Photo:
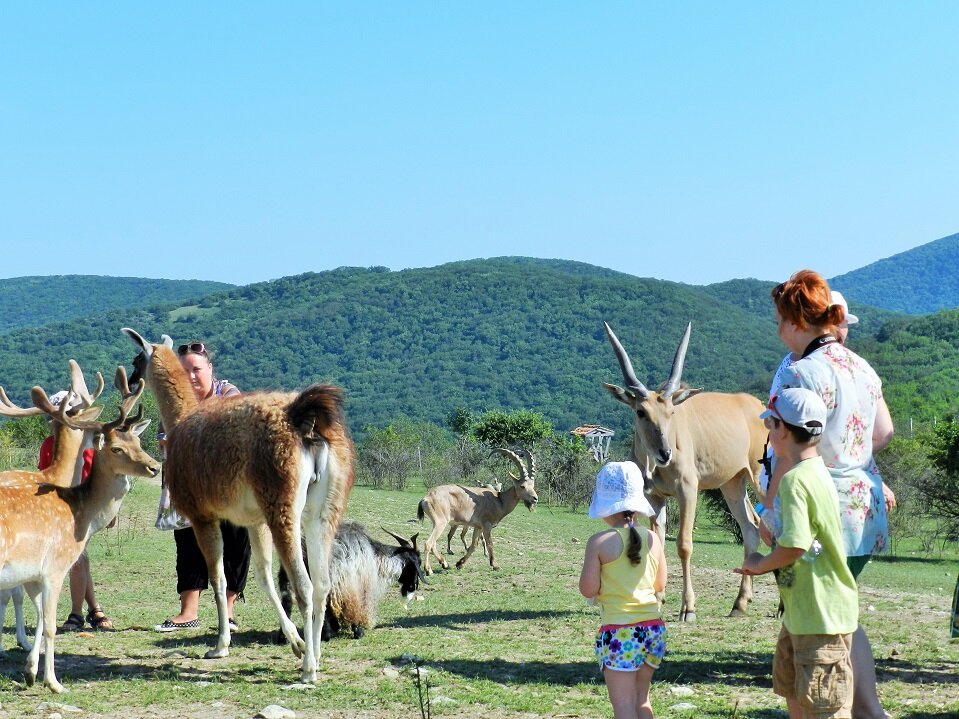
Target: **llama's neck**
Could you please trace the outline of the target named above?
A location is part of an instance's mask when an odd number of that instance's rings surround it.
[[[164,347],[156,347],[152,358],[150,375],[151,389],[154,393],[165,430],[169,431],[197,408],[199,404],[187,375],[173,351]]]

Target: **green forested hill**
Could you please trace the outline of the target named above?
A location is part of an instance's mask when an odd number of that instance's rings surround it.
[[[603,333],[603,320],[609,321],[632,356],[638,376],[654,387],[665,379],[686,322],[694,322],[684,380],[715,390],[749,389],[761,396],[782,353],[773,323],[718,300],[700,288],[629,276],[579,263],[501,258],[454,263],[433,268],[399,271],[349,268],[280,279],[211,296],[190,308],[112,311],[91,319],[13,332],[0,337],[0,375],[7,390],[23,402],[32,383],[58,388],[66,377],[66,359],[76,357],[85,369],[111,373],[117,361],[130,362],[133,347],[118,328],[129,325],[154,341],[167,332],[178,342],[201,338],[217,349],[216,372],[245,388],[300,387],[317,380],[333,380],[347,388],[352,426],[381,425],[401,415],[441,422],[453,408],[541,410],[560,429],[591,421],[623,428],[629,421],[628,412],[602,391],[602,381],[620,382],[618,366]]]
[[[752,279],[736,279],[706,286],[703,289],[718,299],[744,309],[759,318],[767,318],[772,316],[774,311],[770,293],[777,283]],[[844,294],[852,312],[861,320],[853,330],[853,338],[874,338],[886,322],[901,313],[862,303],[847,290]],[[830,280],[830,287],[834,283]]]
[[[53,322],[61,322],[99,314],[114,309],[150,306],[169,302],[180,303],[234,287],[226,283],[196,280],[173,280],[77,275],[36,276],[0,279],[0,334],[20,328],[37,327]]]
[[[959,234],[954,234],[876,262],[854,271],[833,278],[830,282],[832,286],[860,302],[913,315],[930,313],[959,307]]]

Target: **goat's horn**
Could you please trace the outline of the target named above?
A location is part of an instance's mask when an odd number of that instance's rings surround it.
[[[526,476],[526,468],[520,457],[510,449],[497,447],[492,450],[498,453],[514,462],[520,470],[521,475]],[[515,481],[521,481],[511,473],[510,476]]]
[[[645,399],[650,395],[649,390],[640,382],[636,376],[627,353],[611,328],[605,321],[604,325],[607,337],[613,348],[621,368],[623,376],[628,388],[632,390]]]
[[[662,393],[664,397],[669,398],[679,387],[686,353],[688,346],[691,330],[691,321],[687,326],[675,356],[670,376],[664,388]]]
[[[534,479],[536,466],[535,463],[535,458],[529,450],[525,448],[521,450],[522,454],[526,457],[527,461],[528,469],[528,475],[527,475],[530,480]]]
[[[392,537],[399,542],[400,546],[406,548],[413,548],[413,547],[408,540],[382,527],[381,528],[384,532]]]

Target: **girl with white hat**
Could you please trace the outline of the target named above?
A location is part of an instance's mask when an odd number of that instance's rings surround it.
[[[637,528],[635,520],[655,514],[643,493],[643,476],[634,462],[609,462],[599,471],[588,516],[603,520],[610,528],[593,535],[587,542],[579,584],[580,592],[600,606],[601,625],[596,637],[595,649],[604,677],[616,719],[651,719],[653,715],[648,695],[652,676],[665,654],[665,626],[661,617],[657,594],[665,590],[667,569],[662,546],[657,535],[645,527]]]

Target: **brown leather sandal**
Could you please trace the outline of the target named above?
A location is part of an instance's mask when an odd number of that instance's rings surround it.
[[[97,606],[90,609],[87,614],[86,620],[95,631],[116,631],[112,622],[104,613],[101,607]]]

